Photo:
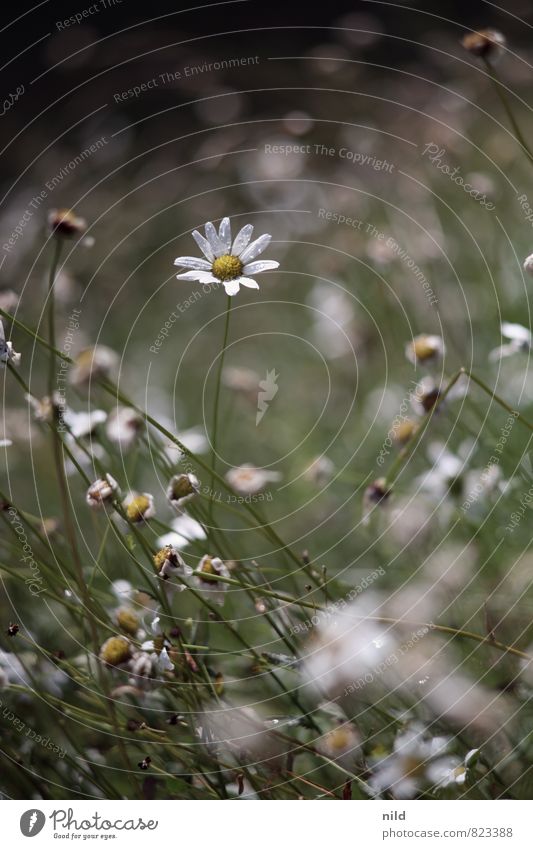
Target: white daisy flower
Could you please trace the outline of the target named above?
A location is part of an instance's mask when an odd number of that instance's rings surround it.
[[[510,340],[510,342],[496,348],[489,353],[489,360],[494,361],[498,361],[504,358],[520,352],[528,352],[533,346],[533,340],[531,331],[522,325],[508,322],[501,323],[501,332],[503,336]]]
[[[4,327],[2,322],[0,319],[0,363],[4,365],[11,361],[15,367],[19,365],[22,356],[14,351],[11,340],[6,342]]]
[[[260,492],[269,482],[278,482],[281,478],[280,472],[270,471],[255,467],[251,464],[244,464],[240,466],[230,469],[225,476],[227,481],[236,492],[242,495],[250,495]]]
[[[417,795],[422,785],[429,783],[433,785],[442,783],[443,774],[448,774],[452,767],[452,761],[445,753],[450,740],[444,737],[428,738],[424,727],[419,724],[413,724],[397,736],[392,753],[377,764],[376,770],[369,783],[378,794],[388,790],[396,799],[410,799]]]
[[[205,226],[205,237],[196,230],[191,234],[204,255],[205,259],[187,256],[175,258],[174,264],[188,270],[177,275],[178,279],[197,281],[204,284],[222,284],[227,294],[232,296],[238,293],[241,285],[253,289],[259,289],[259,286],[252,276],[266,271],[278,269],[279,265],[278,261],[256,261],[257,257],[265,250],[271,240],[271,235],[265,234],[250,242],[254,225],[248,224],[240,229],[232,244],[230,219],[226,217],[221,220],[218,232],[212,222],[207,222]]]

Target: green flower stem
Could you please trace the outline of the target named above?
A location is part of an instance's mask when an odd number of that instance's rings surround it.
[[[55,383],[55,357],[53,353],[56,349],[55,334],[55,309],[54,286],[62,245],[60,236],[56,236],[53,257],[50,269],[48,293],[48,325],[50,353],[49,361],[48,390],[52,414],[51,426],[54,458],[67,538],[71,549],[79,589],[86,611],[95,657],[99,655],[99,642],[92,600],[83,575],[83,568],[78,549],[76,531],[71,509],[70,497],[64,465],[63,441],[58,429],[59,417],[54,401]],[[115,730],[118,748],[127,771],[131,774],[132,766],[118,727],[115,707],[110,699],[104,675],[98,663],[98,679],[103,691],[106,711]],[[132,778],[133,785],[136,789],[136,783]]]
[[[99,378],[98,382],[106,392],[124,404],[131,407],[141,414],[146,422],[150,424],[192,461],[209,474],[231,495],[235,495],[234,491],[224,478],[210,468],[208,464],[188,449],[168,430],[110,383],[104,378]],[[302,569],[302,562],[283,541],[271,525],[263,520],[257,511],[249,504],[245,503],[244,507],[254,519],[258,526],[258,530],[263,532],[276,545],[297,565],[298,570]],[[24,332],[49,350],[56,356],[70,364],[74,362],[70,357],[65,355],[43,339],[33,330],[0,308],[0,313],[11,321]],[[316,586],[320,586],[320,582],[313,573],[311,569],[304,564],[303,569],[309,578]]]
[[[513,131],[516,139],[531,164],[533,164],[533,155],[524,137],[505,93],[505,89],[492,64],[485,58],[484,63],[493,86],[506,114]]]
[[[210,502],[209,513],[212,522],[213,512],[213,502],[212,495],[214,488],[216,464],[217,460],[218,426],[219,415],[220,397],[224,360],[228,342],[232,302],[232,297],[227,294],[224,334],[221,353],[220,353],[216,380],[211,441],[211,463],[212,475],[210,485],[211,498]]]
[[[485,644],[529,661],[533,660],[532,656],[521,650],[498,641],[493,640],[490,636],[481,635],[465,630],[433,623],[398,620],[391,617],[371,616],[360,616],[361,621],[372,621],[384,624],[398,625],[403,624],[413,627],[425,627],[429,629],[454,636],[463,637]],[[327,612],[327,609],[315,604],[290,597],[285,594],[261,588],[260,594],[283,602],[287,604],[294,605],[317,612]],[[258,592],[257,586],[243,584],[237,580],[212,574],[209,581],[215,581]]]

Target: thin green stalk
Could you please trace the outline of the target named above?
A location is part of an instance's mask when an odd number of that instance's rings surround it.
[[[520,145],[531,164],[533,164],[533,155],[524,137],[506,96],[504,88],[492,64],[486,59],[483,60],[496,93],[503,107],[515,135],[516,140]]]
[[[373,616],[361,616],[355,618],[393,625],[407,625],[411,627],[425,627],[431,630],[456,636],[471,639],[477,642],[486,644],[524,659],[531,661],[533,657],[526,652],[498,641],[494,641],[490,636],[477,634],[469,631],[448,626],[425,622],[418,622],[403,620],[398,620],[391,617]],[[327,608],[322,607],[314,603],[293,598],[285,594],[263,589],[260,590],[261,595],[276,599],[285,603],[302,607],[317,612],[327,612]],[[257,588],[252,585],[247,585],[231,578],[210,574],[209,579],[213,582],[218,582],[253,591],[258,592]]]
[[[213,492],[215,479],[214,475],[216,467],[217,456],[218,428],[220,397],[224,360],[228,342],[232,300],[231,296],[227,294],[224,334],[221,353],[220,352],[216,381],[213,414],[213,419],[211,441],[211,460],[212,474],[210,486],[211,496]],[[213,511],[213,500],[211,497],[209,509],[210,519],[212,523]]]

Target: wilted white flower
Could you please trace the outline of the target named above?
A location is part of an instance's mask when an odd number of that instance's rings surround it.
[[[4,365],[9,362],[16,366],[20,365],[21,355],[15,352],[11,341],[6,342],[3,323],[0,319],[0,363]]]
[[[263,252],[271,241],[271,235],[265,234],[250,243],[254,225],[247,224],[240,230],[232,243],[230,219],[226,217],[221,220],[218,233],[211,221],[205,224],[205,238],[196,229],[192,235],[206,259],[187,256],[178,257],[174,262],[175,265],[190,269],[177,275],[178,279],[200,282],[204,284],[222,284],[227,294],[232,296],[238,293],[241,285],[250,288],[259,289],[257,282],[249,276],[279,268],[278,261],[252,261]]]
[[[504,53],[506,42],[505,36],[500,31],[490,28],[486,28],[481,30],[472,32],[465,35],[461,42],[463,47],[469,52],[492,63],[498,61]]]
[[[126,497],[123,503],[123,507],[125,511],[127,519],[131,522],[136,523],[140,523],[148,520],[155,515],[154,500],[152,495],[148,493],[144,493],[130,492]]]
[[[443,771],[448,773],[452,763],[446,755],[449,739],[445,737],[430,737],[422,725],[413,724],[399,734],[394,743],[393,752],[378,763],[369,783],[378,795],[387,790],[397,799],[412,799],[424,785],[438,785],[442,780]]]
[[[413,338],[410,342],[406,344],[405,353],[407,359],[415,365],[419,363],[425,364],[430,363],[434,363],[442,359],[444,352],[444,344],[442,338],[436,335],[431,335],[423,334]]]
[[[489,353],[489,360],[493,361],[497,361],[516,353],[529,352],[533,346],[532,334],[530,330],[522,325],[508,322],[501,323],[501,334],[512,341],[496,348]],[[533,260],[533,254],[531,258]]]
[[[76,235],[80,235],[86,230],[87,226],[86,220],[76,215],[73,210],[63,208],[56,210],[51,210],[48,215],[48,222],[51,229],[55,234],[65,237],[72,237]]]
[[[373,481],[365,490],[363,497],[363,524],[367,525],[370,520],[370,516],[377,506],[384,506],[387,502],[391,495],[392,489],[388,484],[386,478],[382,477]]]
[[[111,501],[118,489],[118,485],[114,478],[107,472],[102,479],[97,479],[88,489],[86,495],[86,501],[89,506],[97,509],[103,507],[104,503]]]
[[[242,495],[251,495],[257,493],[263,489],[268,483],[278,481],[282,478],[280,473],[255,467],[250,464],[244,464],[228,471],[225,476],[227,481],[235,491]]]
[[[131,657],[131,644],[124,636],[114,636],[107,639],[100,648],[99,657],[106,664],[112,666],[119,666],[129,661]]]
[[[114,613],[114,617],[121,630],[133,637],[137,636],[140,626],[140,621],[138,615],[132,607],[119,607]]]
[[[221,558],[205,555],[201,560],[195,573],[195,584],[201,592],[211,597],[214,602],[221,606],[224,604],[224,595],[228,585],[222,581],[218,581],[216,577],[230,578],[230,573]]]
[[[192,568],[187,565],[177,550],[171,545],[165,545],[153,556],[155,570],[160,577],[164,579],[168,579],[178,576],[185,577],[189,577],[193,572]],[[185,589],[184,585],[177,584],[177,589]]]
[[[144,421],[141,415],[137,411],[132,408],[120,406],[113,409],[109,415],[106,427],[106,435],[110,441],[120,446],[121,449],[128,450],[137,439],[139,434],[144,426]]]
[[[168,533],[161,536],[156,540],[156,544],[162,548],[169,545],[181,550],[195,540],[201,540],[206,538],[206,532],[202,525],[197,520],[186,514],[182,514],[172,521],[170,525],[173,530]]]
[[[167,497],[174,508],[181,508],[198,494],[200,485],[197,477],[193,474],[184,474],[173,476],[170,481],[167,490]]]
[[[360,759],[362,754],[361,741],[361,736],[353,724],[348,722],[343,722],[316,741],[316,748],[329,759],[338,763],[344,768],[349,770],[353,768],[355,762]]]
[[[75,358],[69,373],[69,382],[74,386],[79,388],[99,379],[106,379],[112,377],[116,372],[119,362],[119,358],[116,352],[104,345],[97,345],[82,350]]]
[[[423,416],[432,411],[436,404],[440,410],[442,402],[442,396],[448,387],[446,379],[438,383],[430,376],[426,376],[416,385],[410,395],[410,400],[412,408],[418,415]],[[446,401],[456,400],[464,397],[467,390],[468,384],[462,379],[456,382],[446,393]]]
[[[174,667],[169,655],[169,650],[172,650],[172,645],[166,637],[161,628],[160,617],[156,615],[151,624],[151,628],[154,638],[143,642],[141,646],[141,653],[151,652],[147,656],[151,661],[158,672],[172,671]]]

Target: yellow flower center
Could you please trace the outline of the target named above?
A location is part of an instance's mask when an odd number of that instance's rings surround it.
[[[100,658],[106,663],[113,665],[119,665],[129,659],[130,655],[130,646],[128,641],[122,637],[111,637],[103,644],[100,650]]]
[[[327,741],[332,752],[341,752],[348,748],[352,740],[352,738],[348,729],[340,727],[330,732],[327,736]]]
[[[173,482],[172,489],[172,494],[174,499],[179,499],[196,493],[196,491],[187,475],[182,475]]]
[[[150,501],[145,495],[139,495],[132,500],[126,509],[126,513],[129,520],[135,522],[141,522],[150,505]]]
[[[173,549],[170,545],[162,548],[153,556],[153,560],[156,572],[159,572],[162,568],[167,560],[171,560],[173,556]]]
[[[117,621],[122,630],[131,635],[135,635],[139,627],[139,620],[134,611],[126,608],[121,608],[117,614]]]
[[[211,576],[214,575],[216,576],[218,573],[210,557],[204,561],[199,570],[199,574],[200,580],[207,583],[211,583],[215,582]]]
[[[230,254],[226,254],[214,260],[212,267],[213,275],[222,281],[232,280],[240,276],[243,270],[243,265],[239,258]]]
[[[422,336],[414,340],[412,344],[413,351],[417,359],[424,361],[432,358],[436,353],[436,347],[428,337]]]

